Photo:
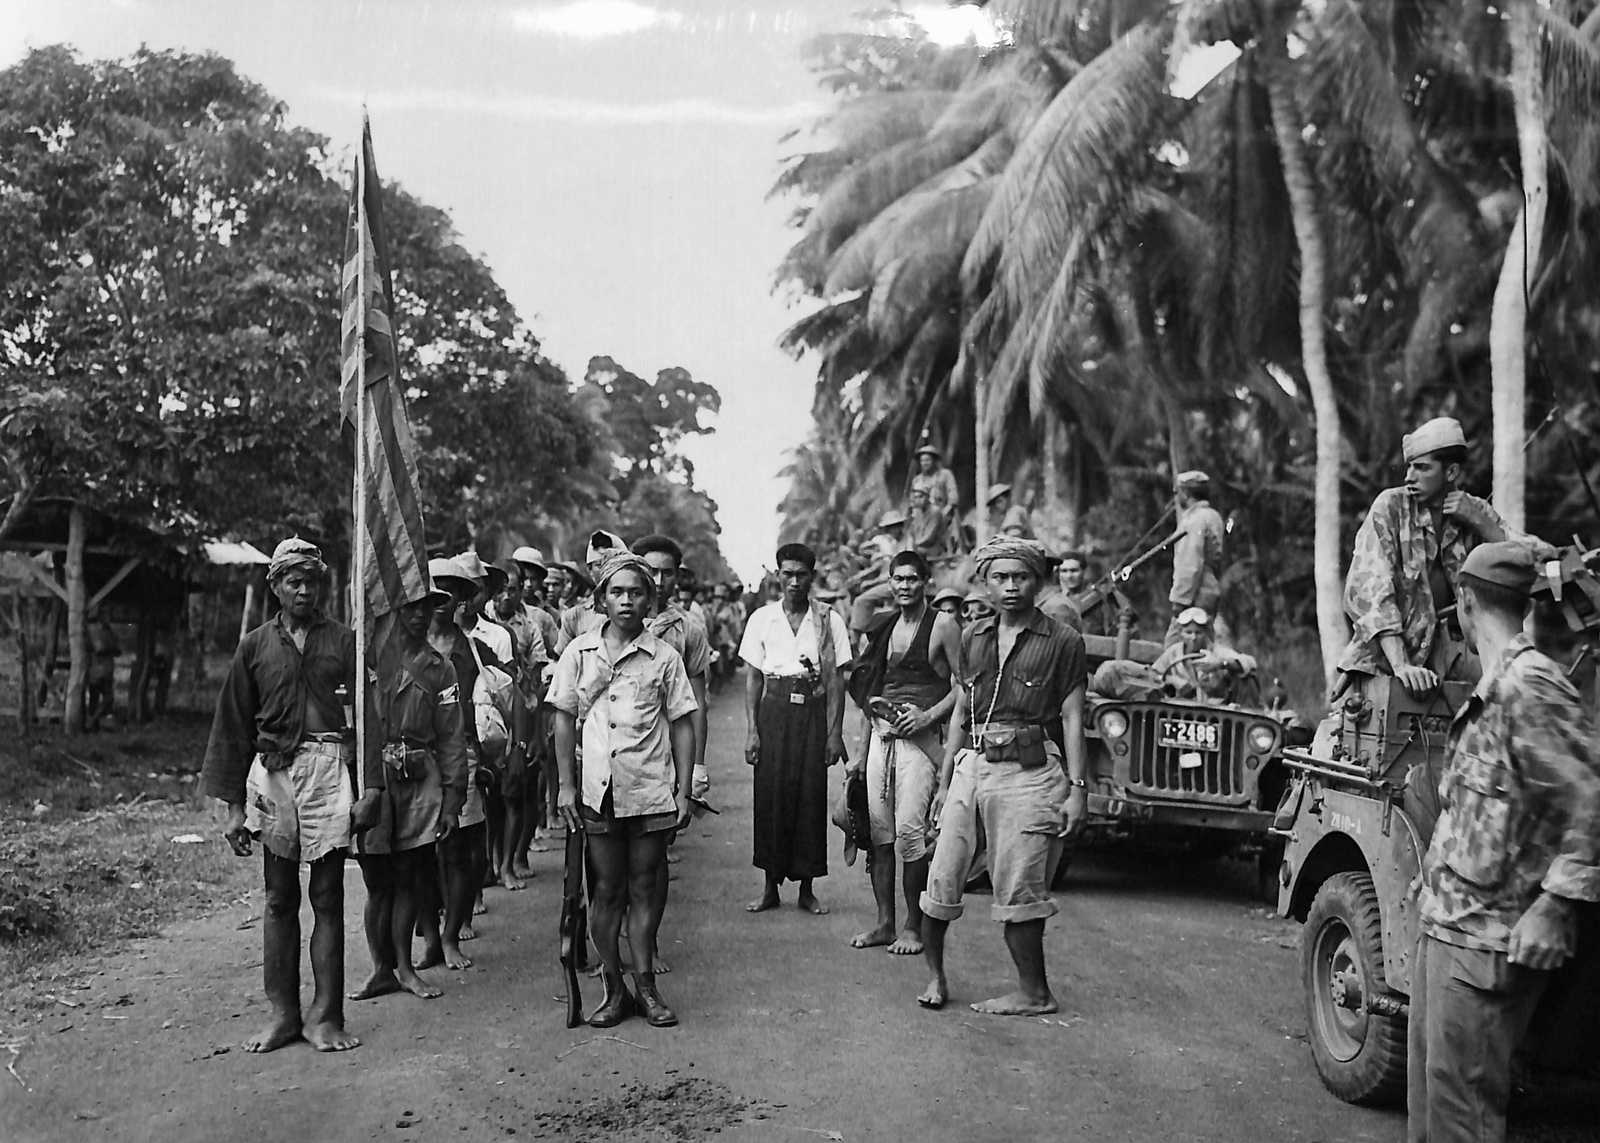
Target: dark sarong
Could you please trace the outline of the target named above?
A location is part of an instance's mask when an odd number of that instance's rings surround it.
[[[758,716],[760,755],[754,769],[754,865],[779,880],[802,880],[827,875],[827,768],[825,762],[827,731],[827,698],[811,695],[808,681],[767,678]],[[804,702],[791,701],[791,695],[804,696]]]

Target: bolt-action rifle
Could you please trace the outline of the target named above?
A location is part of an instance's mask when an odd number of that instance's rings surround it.
[[[580,979],[580,972],[588,967],[587,946],[587,907],[584,883],[585,851],[585,836],[583,830],[569,828],[566,840],[563,885],[563,898],[559,924],[560,944],[560,959],[566,982],[567,1027],[574,1028],[584,1024]]]

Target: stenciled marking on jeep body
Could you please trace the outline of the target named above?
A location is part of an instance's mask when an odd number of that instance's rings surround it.
[[[1330,828],[1357,835],[1362,833],[1363,822],[1358,817],[1333,810],[1330,814]]]

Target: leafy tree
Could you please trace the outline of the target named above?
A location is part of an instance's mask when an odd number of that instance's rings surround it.
[[[721,396],[712,385],[695,380],[686,368],[674,367],[661,370],[651,383],[605,355],[590,358],[583,384],[603,397],[608,414],[607,418],[616,446],[617,486],[625,498],[645,474],[680,476],[692,484],[693,464],[678,449],[685,438],[714,431],[701,417],[715,415],[721,408]]]

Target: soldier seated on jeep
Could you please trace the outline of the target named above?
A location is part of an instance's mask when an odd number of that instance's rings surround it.
[[[1259,696],[1255,659],[1215,641],[1211,615],[1200,607],[1189,607],[1177,616],[1179,641],[1166,648],[1151,665],[1124,659],[1107,660],[1096,669],[1090,684],[1091,693],[1106,698],[1138,702],[1154,698],[1195,698],[1202,701],[1255,703]]]

